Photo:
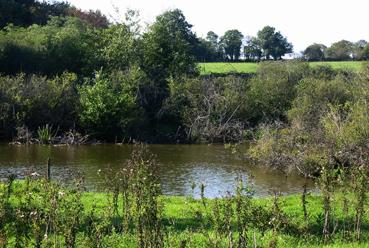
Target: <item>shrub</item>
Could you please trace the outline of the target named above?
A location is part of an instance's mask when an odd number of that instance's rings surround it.
[[[248,122],[254,126],[259,124],[262,122],[271,122],[281,120],[286,120],[286,112],[291,106],[291,104],[296,95],[296,87],[302,78],[306,77],[309,73],[309,69],[308,64],[297,62],[264,62],[266,63],[261,63],[256,77],[251,80],[249,88],[246,94],[247,100],[242,109],[244,112]]]
[[[166,114],[173,116],[173,119],[181,120],[177,125],[184,125],[184,130],[187,140],[201,142],[216,142],[237,141],[242,140],[245,126],[240,111],[241,107],[245,101],[244,94],[247,87],[247,80],[231,76],[222,78],[187,79],[182,83],[178,83],[173,80],[170,84],[170,97],[168,98],[162,111]]]
[[[290,122],[299,127],[306,130],[310,130],[318,128],[320,124],[320,119],[327,109],[330,104],[335,105],[341,105],[352,99],[352,83],[348,83],[342,76],[338,76],[333,80],[311,79],[308,78],[303,80],[297,88],[297,94],[296,99],[293,100],[292,104],[292,108],[288,111],[288,115]]]
[[[77,80],[75,74],[66,73],[51,79],[42,76],[34,75],[27,76],[23,74],[16,76],[6,76],[0,77],[0,109],[2,109],[0,117],[0,121],[6,129],[8,135],[13,135],[16,127],[25,126],[32,130],[36,130],[41,126],[48,124],[60,128],[60,130],[67,130],[73,127],[77,121],[78,97],[75,88]]]
[[[86,82],[83,86],[79,88],[81,109],[80,118],[82,125],[90,133],[98,137],[106,138],[112,140],[116,137],[121,138],[134,136],[133,130],[137,130],[139,124],[141,120],[142,111],[137,102],[138,87],[142,79],[142,75],[138,69],[133,69],[126,72],[116,72],[108,75],[101,71],[96,74],[94,79]]]

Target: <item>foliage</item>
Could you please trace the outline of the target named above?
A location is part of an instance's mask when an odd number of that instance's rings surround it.
[[[197,42],[195,34],[191,30],[192,25],[187,22],[183,14],[180,10],[176,9],[175,10],[167,11],[157,17],[155,22],[143,36],[143,54],[141,58],[141,65],[144,71],[147,73],[148,77],[154,81],[159,81],[164,80],[170,77],[178,78],[184,75],[192,75],[196,74],[196,66],[193,51]]]
[[[262,56],[262,50],[260,46],[260,41],[255,37],[249,37],[246,42],[246,44],[244,47],[244,54],[247,61],[260,61]]]
[[[240,31],[236,30],[229,30],[225,32],[225,33],[220,39],[221,44],[225,54],[230,61],[236,61],[239,59],[241,50],[243,35]]]
[[[325,53],[327,48],[326,46],[322,44],[317,44],[315,43],[307,47],[303,53],[307,61],[321,61],[325,59]]]
[[[87,75],[92,72],[95,67],[97,62],[95,58],[97,34],[83,22],[76,18],[67,18],[55,17],[50,20],[47,25],[43,26],[34,25],[27,28],[8,26],[3,30],[0,31],[0,60],[1,72],[6,74],[27,73],[40,73],[46,75],[51,75],[60,74],[67,70],[78,74]]]
[[[14,135],[16,127],[26,126],[32,130],[36,129],[47,124],[58,127],[62,130],[65,130],[73,127],[76,121],[78,106],[78,97],[75,88],[77,80],[75,74],[65,73],[60,76],[58,76],[53,79],[48,79],[45,77],[35,75],[31,76],[27,76],[23,74],[13,77],[8,76],[4,77],[0,77],[0,90],[2,97],[0,104],[1,113],[0,120],[8,136]]]
[[[330,80],[322,79],[304,79],[298,87],[296,99],[293,100],[292,107],[289,111],[288,114],[290,121],[299,127],[299,128],[311,131],[319,127],[321,118],[326,112],[331,104],[335,106],[344,104],[353,97],[350,82],[342,76],[340,75],[335,78]]]
[[[351,59],[352,54],[353,46],[352,42],[346,40],[342,40],[332,44],[326,51],[327,55],[326,54],[327,58],[334,60],[347,60]]]
[[[137,93],[139,85],[143,79],[143,75],[139,69],[132,69],[126,72],[122,72],[118,71],[114,72],[110,75],[101,71],[95,74],[95,78],[90,81],[85,82],[85,84],[79,88],[81,109],[80,116],[82,126],[91,133],[98,137],[102,137],[112,140],[116,137],[121,138],[128,138],[135,133],[133,132],[140,122],[142,112],[137,100]]]
[[[42,2],[34,0],[1,0],[0,9],[0,28],[4,28],[7,24],[11,23],[17,26],[29,26],[33,24],[37,24],[41,25],[46,24],[50,16],[65,16],[70,6],[67,2],[52,2],[52,3],[44,1]]]
[[[330,201],[330,223],[334,229],[330,229],[329,238],[324,243],[322,231],[324,224],[324,195],[307,194],[308,219],[304,221],[299,195],[270,197],[264,198],[253,198],[248,181],[238,181],[234,194],[218,199],[199,199],[171,196],[154,197],[155,201],[142,205],[141,211],[137,213],[134,202],[127,210],[124,205],[123,188],[120,188],[117,212],[112,211],[115,209],[114,192],[84,192],[81,181],[77,179],[75,187],[64,187],[53,181],[49,182],[44,179],[28,178],[22,182],[11,177],[6,183],[0,183],[0,243],[9,247],[48,247],[52,246],[63,247],[212,247],[242,247],[257,246],[268,247],[273,244],[284,247],[320,247],[324,245],[335,247],[364,247],[368,241],[368,222],[366,198],[363,207],[360,211],[358,194],[348,193],[347,200],[352,206],[345,212],[341,207],[341,194],[333,186]],[[155,192],[157,185],[147,177],[148,182],[136,181],[137,185],[132,185],[126,192],[135,196],[138,185],[143,193]],[[147,157],[136,156],[133,162],[141,164],[132,173],[137,175],[150,168]],[[133,222],[129,230],[116,228],[125,209]],[[360,239],[357,239],[356,219],[361,212]],[[127,177],[117,178],[115,186],[124,187]],[[163,235],[164,240],[156,239],[156,234]],[[142,227],[137,221],[148,221]],[[160,232],[157,231],[158,220],[160,224]],[[149,202],[150,197],[142,200]],[[157,212],[150,212],[159,207]],[[144,229],[148,232],[139,232]],[[143,240],[151,243],[142,243]],[[206,205],[201,204],[205,201]]]
[[[47,124],[45,126],[41,128],[39,127],[37,134],[38,134],[38,138],[41,144],[50,144],[52,139],[54,135],[52,127]]]
[[[93,11],[95,10],[84,11],[80,9],[74,7],[70,7],[67,11],[67,15],[69,16],[76,17],[84,21],[90,25],[91,26],[97,28],[102,28],[104,29],[109,27],[110,23],[107,17],[99,10]]]
[[[367,101],[368,97],[367,87],[368,79],[365,72],[354,74],[342,72],[335,77],[323,79],[310,78],[304,80],[297,88],[297,96],[289,113],[290,125],[265,129],[257,143],[251,150],[251,157],[266,165],[286,172],[296,170],[305,176],[316,178],[320,180],[321,191],[324,196],[325,219],[323,231],[326,241],[329,237],[331,230],[331,195],[334,187],[342,181],[347,182],[353,178],[362,178],[365,174],[368,167],[367,155],[369,151],[367,147],[368,135],[367,131],[368,113]],[[358,179],[349,182],[351,186],[363,192],[363,183]],[[361,203],[365,193],[357,195],[359,204],[358,209],[362,209]],[[355,173],[361,171],[359,175]]]
[[[274,27],[269,26],[265,26],[262,30],[258,31],[257,38],[259,41],[260,47],[262,48],[263,54],[267,60],[272,56],[274,60],[282,59],[280,58],[287,53],[291,53],[293,49],[293,48],[292,44],[288,42],[286,38],[279,32],[276,32]]]
[[[275,120],[286,120],[286,112],[290,107],[292,102],[296,95],[296,87],[301,80],[309,74],[309,69],[308,65],[303,63],[285,62],[265,62],[260,64],[256,77],[251,79],[248,91],[246,93],[247,100],[242,109],[247,120],[251,125],[256,125],[262,122],[272,122]]]
[[[197,44],[195,53],[196,55],[196,60],[199,61],[206,62],[210,62],[219,60],[217,48],[218,47],[214,46],[212,42],[208,40],[205,40],[201,38],[198,39],[198,44]]]
[[[365,48],[368,44],[369,43],[365,40],[359,40],[353,44],[353,53],[352,55],[353,59],[358,60],[364,60],[366,59],[365,54]]]
[[[368,44],[363,48],[362,53],[362,58],[365,60],[369,60],[369,44]]]
[[[134,33],[132,33],[127,25],[123,24],[118,24],[112,26],[109,28],[102,31],[100,35],[99,46],[99,50],[98,54],[102,57],[100,59],[105,67],[110,70],[126,70],[138,63],[138,58],[140,57],[140,53],[138,43],[134,36]]]
[[[167,100],[163,110],[174,117],[172,118],[180,121],[177,125],[184,125],[184,130],[187,140],[201,142],[221,142],[243,140],[244,123],[241,122],[240,110],[245,101],[244,92],[246,91],[248,80],[229,76],[229,77],[210,79],[187,79],[182,83],[178,83],[173,80],[170,84],[170,96]]]
[[[1,0],[0,16],[1,18],[0,25],[0,29],[11,23],[17,26],[21,26],[25,27],[33,25],[31,24],[45,25],[51,17],[59,16],[64,17],[69,16],[76,17],[86,22],[93,27],[102,28],[108,27],[109,23],[108,18],[99,11],[84,11],[72,6],[65,1],[53,1],[21,0]]]

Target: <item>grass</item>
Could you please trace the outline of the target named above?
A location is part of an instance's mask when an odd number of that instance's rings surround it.
[[[227,63],[225,62],[214,62],[212,63],[201,63],[199,64],[200,68],[200,72],[202,75],[215,74],[240,73],[254,73],[256,72],[258,67],[258,63],[246,62]]]
[[[246,62],[226,63],[228,62],[215,62],[211,63],[199,63],[200,71],[201,75],[217,74],[238,73],[255,73],[258,68],[258,63]],[[350,61],[334,62],[328,61],[326,62],[310,62],[311,66],[326,65],[330,65],[334,69],[347,69],[358,70],[362,67],[362,62],[358,61]]]
[[[335,239],[332,243],[325,245],[322,244],[322,239],[319,225],[317,223],[322,215],[322,200],[320,196],[311,194],[308,198],[309,223],[304,223],[300,195],[281,196],[282,210],[291,222],[291,225],[301,230],[306,226],[312,229],[316,229],[306,236],[293,234],[293,231],[282,231],[278,233],[278,247],[325,247],[329,248],[350,247],[354,248],[369,247],[369,243],[365,242],[359,243],[348,243],[340,238]],[[183,238],[187,239],[190,231],[192,238],[192,243],[200,246],[205,247],[206,240],[203,234],[204,230],[199,221],[195,216],[196,209],[201,209],[202,205],[200,200],[194,200],[187,197],[175,196],[161,196],[161,201],[164,205],[164,210],[163,219],[167,226],[170,226],[172,238],[177,239]],[[86,208],[86,212],[90,210],[92,205],[97,203],[101,208],[97,211],[103,211],[106,204],[108,204],[108,199],[106,194],[98,193],[85,193],[82,200]],[[264,233],[257,230],[256,235],[258,242],[261,247],[267,246],[271,234],[269,230]],[[259,199],[253,199],[253,203],[263,208],[268,209],[272,206],[273,202],[272,198],[263,198]],[[335,207],[335,217],[341,221],[344,217],[338,203]],[[206,231],[210,236],[214,234],[213,226],[208,226]],[[365,230],[364,236],[364,240],[368,241],[368,230]],[[209,207],[213,204],[214,200],[207,199]],[[366,222],[369,219],[367,215]],[[315,235],[310,234],[315,232]]]
[[[350,247],[354,248],[369,247],[369,242],[368,229],[364,229],[363,238],[364,242],[359,243],[355,242],[347,242],[339,237],[335,239],[331,243],[324,245],[322,243],[320,219],[323,215],[322,208],[322,198],[318,195],[308,195],[308,211],[309,215],[308,224],[303,221],[303,213],[301,205],[301,195],[281,196],[281,201],[282,211],[290,221],[290,225],[300,230],[307,228],[311,229],[308,234],[295,234],[294,230],[279,232],[277,236],[278,243],[278,247],[292,247],[296,248],[303,247],[327,247],[331,248]],[[204,228],[196,217],[195,218],[197,209],[202,209],[202,205],[200,200],[193,200],[192,198],[179,196],[161,196],[160,199],[164,206],[163,217],[165,225],[171,230],[170,236],[173,240],[190,239],[192,244],[197,244],[194,246],[189,245],[189,247],[206,247],[207,240],[204,236]],[[109,202],[107,193],[90,193],[83,194],[82,201],[85,207],[86,214],[92,209],[92,205],[97,205],[97,212],[103,212],[105,207]],[[264,233],[256,230],[257,241],[261,247],[266,247],[272,234],[269,229]],[[261,198],[252,200],[254,204],[268,210],[273,204],[273,200],[270,196],[269,198]],[[339,205],[337,204],[333,207],[335,210],[334,214],[337,221],[342,221],[344,217]],[[207,226],[205,231],[211,236],[215,234],[212,226]],[[215,200],[207,199],[209,213],[211,210],[211,206]],[[366,217],[366,224],[369,220],[368,215]],[[341,197],[337,194],[336,199]]]
[[[332,199],[334,221],[338,224],[338,229],[329,242],[323,245],[321,229],[323,220],[322,199],[318,194],[307,195],[308,220],[304,220],[301,202],[301,195],[281,196],[278,202],[283,216],[286,220],[285,228],[280,227],[274,232],[271,223],[276,215],[276,212],[272,210],[275,203],[272,197],[251,199],[251,205],[260,210],[254,213],[260,214],[260,224],[251,222],[247,224],[249,241],[252,242],[254,236],[258,247],[291,247],[295,248],[310,247],[327,247],[331,248],[350,247],[354,248],[369,247],[369,218],[367,210],[363,223],[362,239],[360,243],[342,235],[341,228],[345,220],[354,216],[354,210],[352,205],[349,210],[349,216],[344,215],[342,209],[342,194],[336,193]],[[222,224],[222,219],[214,222],[215,213],[214,206],[217,200],[211,199],[200,199],[196,200],[191,197],[175,196],[160,196],[159,201],[163,207],[162,217],[166,247],[185,247],[180,244],[186,239],[186,247],[216,247],[208,244],[217,239],[219,234],[216,229],[216,225]],[[78,229],[76,247],[86,247],[87,221],[93,211],[100,222],[109,222],[114,219],[110,214],[111,210],[113,193],[83,192],[80,197],[83,210],[79,216],[82,224]],[[103,238],[104,247],[137,247],[135,241],[136,235],[132,233],[121,234],[113,231]],[[15,181],[14,186],[12,205],[18,205],[21,212],[26,197],[21,190],[26,186],[22,181]],[[69,221],[68,208],[75,206],[73,202],[69,203],[73,205],[65,205],[66,209],[60,208],[58,214]],[[67,191],[63,189],[57,189],[56,194],[60,196],[60,191],[66,194],[62,197],[70,197],[73,191]],[[36,203],[44,200],[37,195],[42,193],[36,190],[32,194]],[[221,240],[217,247],[227,247],[227,234]],[[220,217],[229,210],[225,205],[220,205]],[[278,246],[271,246],[271,240],[275,240]],[[122,209],[122,199],[119,198],[119,209]],[[253,243],[249,243],[247,247],[254,247]],[[221,199],[220,202],[226,202],[228,199]],[[23,214],[18,220],[22,223]],[[33,247],[31,244],[22,247]],[[350,232],[350,225],[346,230]],[[205,200],[206,207],[202,204]],[[35,184],[38,187],[44,185]],[[1,188],[6,186],[0,184]],[[101,230],[98,224],[97,229]]]

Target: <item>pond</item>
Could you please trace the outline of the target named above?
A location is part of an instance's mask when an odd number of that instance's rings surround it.
[[[191,185],[195,182],[198,186],[201,182],[206,185],[205,196],[210,198],[222,196],[234,192],[237,178],[241,177],[252,186],[256,196],[260,197],[272,194],[273,190],[288,194],[301,192],[303,187],[304,179],[297,175],[293,174],[287,176],[279,172],[254,166],[246,158],[247,146],[239,146],[236,153],[222,145],[148,145],[149,151],[156,155],[159,165],[159,176],[164,195],[190,195],[194,193],[198,197],[199,192],[196,188],[193,193]],[[92,190],[99,190],[103,188],[105,178],[98,171],[104,172],[109,168],[114,171],[122,168],[132,152],[133,145],[119,145],[109,144],[73,146],[42,146],[38,145],[22,146],[16,146],[5,144],[0,144],[0,179],[5,180],[9,174],[15,174],[19,177],[35,172],[45,175],[47,158],[50,157],[52,165],[51,170],[52,177],[63,182],[67,182],[79,173],[84,176],[87,189]],[[308,181],[308,189],[314,189],[314,182]]]

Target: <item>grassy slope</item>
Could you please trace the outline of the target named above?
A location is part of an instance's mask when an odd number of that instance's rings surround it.
[[[255,73],[258,67],[258,63],[242,62],[234,63],[216,62],[214,63],[199,63],[200,71],[202,75],[212,74],[213,73],[219,73],[221,74],[234,72],[239,73]],[[336,69],[345,69],[345,68],[357,70],[361,68],[362,62],[358,61],[345,61],[341,62],[310,62],[311,66],[324,65],[329,65]]]
[[[278,234],[278,247],[329,247],[333,248],[344,247],[368,247],[369,233],[367,228],[363,228],[363,237],[366,242],[358,243],[347,243],[338,237],[330,244],[322,246],[321,224],[323,220],[322,199],[316,195],[308,195],[308,215],[309,213],[308,224],[304,223],[300,195],[292,195],[290,196],[285,196],[281,198],[281,206],[291,225],[301,230],[305,227],[310,228],[309,235],[297,234],[292,234],[287,231],[283,231]],[[201,202],[186,197],[166,196],[162,196],[161,201],[164,205],[164,218],[166,225],[170,226],[172,238],[180,240],[190,238],[192,243],[189,247],[203,247],[205,240],[202,234],[204,231],[195,216],[196,210],[203,209]],[[93,204],[97,204],[97,211],[103,211],[108,201],[107,194],[85,193],[83,200],[87,213],[91,208]],[[259,244],[263,247],[267,245],[273,232],[269,231],[263,234],[256,230],[256,236]],[[332,207],[335,209],[334,215],[337,220],[342,221],[344,217],[341,210],[340,196],[336,196],[335,201],[340,202]],[[268,209],[273,205],[272,198],[265,198],[261,199],[253,199],[254,203]],[[212,227],[208,227],[207,231],[209,235],[213,235]],[[369,217],[367,213],[366,218],[366,223],[368,223]],[[207,200],[207,203],[211,205],[212,200]],[[353,214],[353,208],[349,211]],[[249,235],[253,235],[252,231]]]

